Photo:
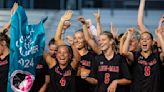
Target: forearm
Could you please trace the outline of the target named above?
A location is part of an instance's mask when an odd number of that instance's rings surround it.
[[[4,27],[0,29],[0,32],[2,32],[6,29],[9,30],[10,26],[10,20],[8,23],[3,26]]]
[[[83,80],[85,80],[91,84],[95,85],[98,84],[98,80],[94,78],[88,77],[87,77]]]
[[[102,31],[101,24],[100,20],[98,20],[96,21],[97,25],[96,28],[97,26],[97,36],[99,36]]]
[[[65,21],[61,19],[58,25],[54,38],[56,40],[62,40],[62,34],[64,22]]]
[[[77,49],[74,44],[72,45],[71,46],[73,53],[73,57],[76,61],[80,61],[81,57]]]
[[[39,92],[45,92],[47,88],[48,84],[45,83],[40,89]]]
[[[123,48],[122,48],[126,38],[125,38],[124,34],[120,40],[119,50],[121,51],[119,51],[122,56],[123,51],[122,53]]]
[[[85,23],[82,24],[84,36],[86,40],[86,41],[90,39],[92,39],[88,31],[87,24]]]
[[[45,75],[45,82],[41,88],[40,88],[39,92],[46,92],[46,90],[50,80],[50,76],[49,75]]]
[[[140,0],[140,4],[138,12],[138,17],[137,21],[139,29],[141,32],[147,31],[147,30],[144,24],[144,18],[143,20],[144,16],[144,10],[145,4],[145,0]]]
[[[159,33],[158,37],[159,41],[161,45],[160,44],[162,51],[163,55],[164,53],[164,40],[161,33],[160,35]]]
[[[122,50],[121,50],[123,55],[126,55],[128,52],[129,43],[131,36],[132,35],[128,34],[126,39],[125,40],[123,45],[122,46]]]
[[[124,78],[122,79],[113,80],[117,82],[117,85],[127,85],[131,83],[132,81]]]

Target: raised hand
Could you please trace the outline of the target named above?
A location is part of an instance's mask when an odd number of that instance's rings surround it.
[[[78,19],[78,21],[82,23],[83,24],[87,23],[86,22],[83,16],[79,16]]]
[[[163,15],[160,20],[159,22],[158,29],[162,29],[163,27],[163,25],[162,25],[164,22],[164,15]]]
[[[11,17],[17,9],[18,7],[18,3],[14,3],[14,4],[11,10]]]
[[[112,23],[111,21],[111,23],[110,30],[113,35],[114,38],[117,38],[118,36],[118,30]]]
[[[134,28],[128,28],[128,34],[132,34],[136,31],[135,30]]]
[[[66,20],[70,20],[73,15],[73,11],[69,10],[65,12],[65,13],[61,18],[61,20],[66,21]]]
[[[94,16],[95,16],[97,23],[98,21],[99,23],[100,19],[101,14],[100,16],[100,12],[99,8],[95,14],[94,12]]]

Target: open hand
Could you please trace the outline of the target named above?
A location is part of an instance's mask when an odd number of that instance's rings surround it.
[[[61,20],[66,21],[66,20],[70,20],[73,15],[73,11],[69,10],[65,12],[65,13],[61,18]]]

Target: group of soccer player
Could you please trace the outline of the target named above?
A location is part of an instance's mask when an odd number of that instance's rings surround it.
[[[69,44],[69,46],[65,43],[62,37],[62,33],[68,29],[71,25],[70,21],[73,15],[73,11],[69,10],[62,16],[58,24],[54,38],[50,40],[48,45],[49,51],[43,53],[43,59],[40,60],[36,68],[36,73],[35,80],[31,89],[30,92],[163,92],[162,85],[163,82],[162,63],[164,60],[164,24],[163,26],[164,19],[163,15],[159,21],[157,29],[155,29],[156,41],[153,36],[145,26],[143,22],[145,0],[140,0],[140,4],[138,12],[138,17],[137,21],[138,25],[138,31],[134,28],[128,28],[126,32],[122,34],[118,35],[116,27],[111,24],[111,31],[102,31],[100,18],[101,16],[99,11],[94,14],[96,21],[96,27],[92,26],[91,20],[86,20],[83,16],[79,16],[77,20],[82,24],[82,28],[76,31],[73,36],[67,36],[66,38]],[[6,92],[7,86],[7,81],[9,58],[9,46],[10,40],[6,33],[10,26],[10,22],[1,29],[0,38],[0,92]],[[16,10],[15,7],[12,8]]]

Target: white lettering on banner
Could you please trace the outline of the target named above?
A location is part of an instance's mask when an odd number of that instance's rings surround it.
[[[27,59],[24,60],[22,57],[18,62],[19,64],[25,68],[33,67],[34,66],[34,62],[33,57],[31,60]]]
[[[28,56],[28,55],[37,53],[38,49],[38,45],[32,47],[28,50],[24,51],[23,50],[21,46],[19,49],[21,56]]]
[[[22,36],[18,39],[20,40],[17,40],[15,44],[16,44],[16,46],[19,50],[19,52],[22,57],[26,57],[33,54],[37,53],[39,50],[38,49],[38,45],[35,44],[33,39],[32,38],[34,37],[32,37],[34,33],[34,30],[33,30],[31,31],[30,31],[29,35],[25,36]],[[25,58],[20,58],[18,61],[19,64],[25,68],[33,67],[34,65],[34,59],[33,58],[23,59]]]
[[[34,32],[34,30],[33,30],[31,31],[30,31],[29,35],[25,36],[21,36],[19,40],[17,41],[16,42],[16,47],[20,48],[19,49],[20,55],[25,57],[26,56],[31,55],[29,54],[34,54],[38,52],[38,45],[35,45],[33,40],[32,37],[32,36]]]

